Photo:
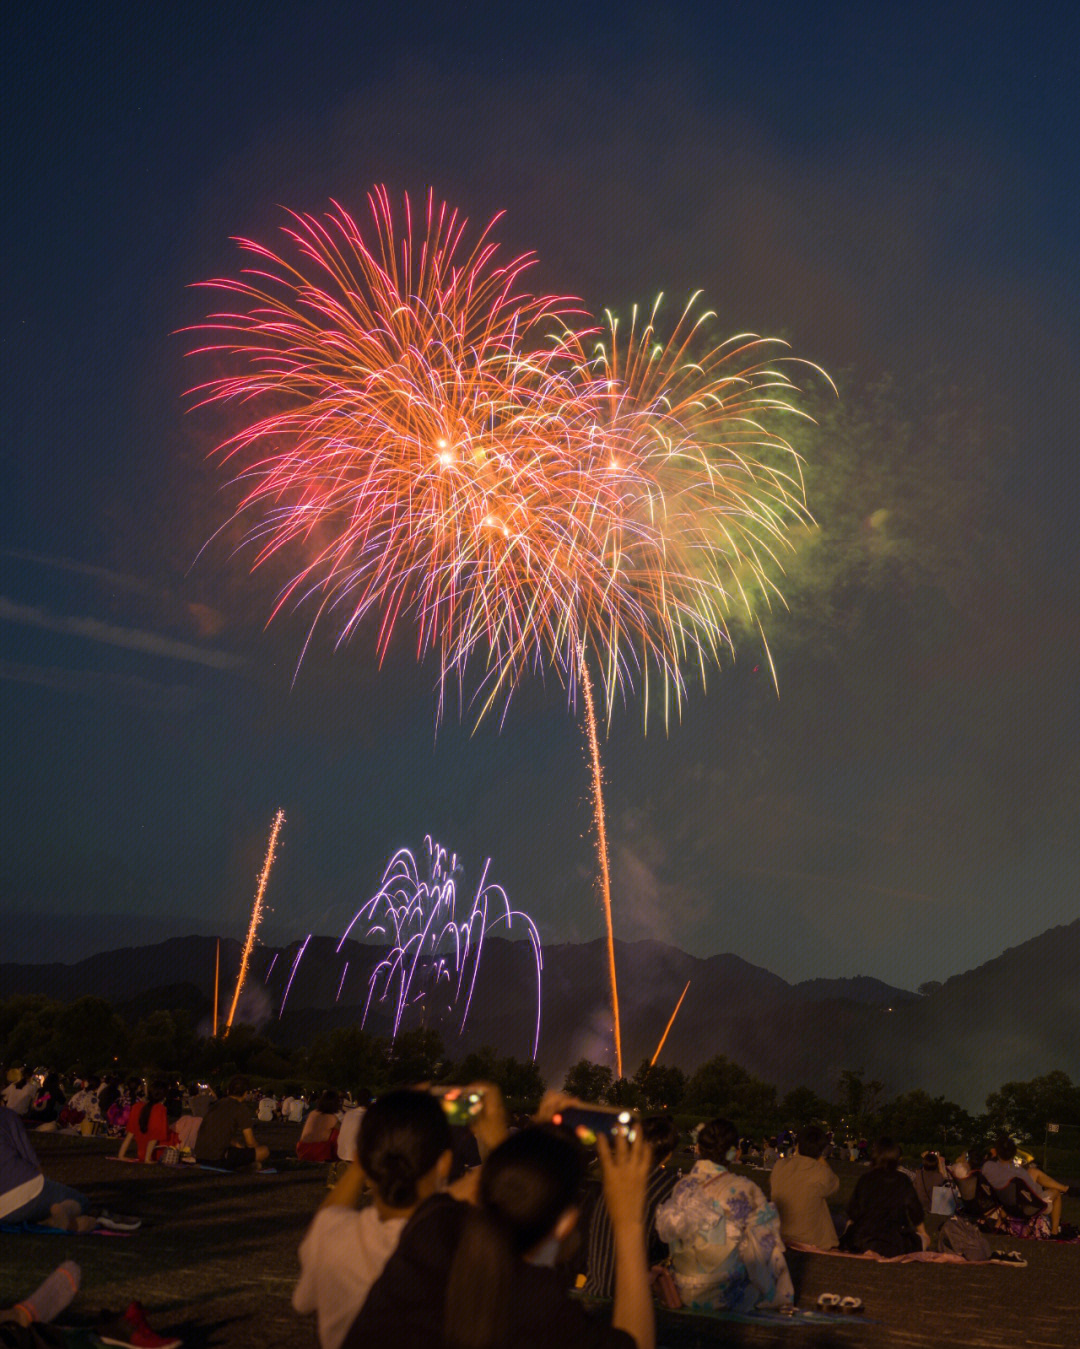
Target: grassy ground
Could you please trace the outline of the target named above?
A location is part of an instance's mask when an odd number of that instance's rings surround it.
[[[65,1320],[86,1324],[106,1309],[122,1310],[133,1297],[143,1302],[154,1326],[182,1335],[189,1349],[231,1346],[248,1349],[316,1349],[313,1322],[292,1312],[289,1299],[297,1273],[296,1249],[311,1215],[325,1194],[322,1170],[294,1170],[267,1177],[222,1175],[189,1168],[127,1166],[112,1161],[116,1143],[39,1135],[35,1141],[47,1175],[82,1189],[95,1203],[144,1217],[143,1229],[130,1237],[0,1236],[0,1305],[28,1291],[63,1258],[75,1258],[83,1268],[82,1292]],[[800,1309],[811,1309],[822,1291],[859,1295],[867,1306],[864,1320],[837,1317],[831,1324],[744,1325],[675,1314],[661,1315],[659,1342],[670,1349],[717,1345],[844,1347],[848,1349],[935,1349],[942,1345],[1011,1349],[1025,1344],[1037,1349],[1074,1349],[1080,1342],[1080,1245],[1012,1241],[1030,1262],[1026,1270],[990,1266],[876,1265],[865,1261],[789,1254]],[[296,1139],[296,1127],[276,1126],[259,1133],[284,1154]],[[860,1169],[841,1164],[842,1198],[849,1192]],[[1080,1220],[1080,1200],[1066,1200],[1066,1219]],[[749,1172],[760,1184],[765,1174]]]

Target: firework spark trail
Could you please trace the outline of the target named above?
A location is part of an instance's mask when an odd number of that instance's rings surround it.
[[[678,1013],[690,985],[690,981],[688,980],[666,1026],[656,1049],[650,1061],[650,1067],[655,1065],[661,1051]]]
[[[587,735],[591,758],[595,820],[597,827],[597,850],[601,872],[601,892],[605,922],[616,1061],[616,1075],[620,1080],[623,1076],[622,1061],[621,1028],[618,997],[611,903],[609,866],[598,737],[591,681],[583,648],[580,659],[581,681],[585,699]]]
[[[349,962],[346,959],[336,996],[335,1001],[339,1001],[343,988],[348,969]]]
[[[383,1002],[393,995],[393,1039],[397,1035],[407,1008],[425,1000],[435,1013],[462,1008],[458,1030],[462,1032],[471,1008],[486,933],[503,923],[511,931],[516,919],[525,925],[532,951],[536,976],[536,1016],[532,1057],[538,1053],[541,1009],[542,953],[538,931],[529,916],[511,908],[503,887],[487,882],[490,860],[486,859],[469,913],[461,922],[457,917],[457,889],[454,877],[461,871],[456,857],[427,835],[424,842],[428,857],[427,879],[422,879],[416,859],[409,849],[399,849],[387,866],[377,893],[358,910],[339,940],[338,952],[359,920],[367,922],[366,935],[389,938],[390,948],[371,973],[361,1025],[365,1024],[373,1002]],[[445,1007],[438,1006],[437,994],[445,983]],[[489,923],[492,905],[499,908]]]
[[[278,958],[279,952],[275,952],[272,957],[271,961],[269,963],[264,979],[264,983],[268,981]]]
[[[283,1014],[285,1006],[294,978],[303,955],[311,939],[312,934],[309,933],[300,947],[294,960],[284,992],[278,1015],[279,1020]]]
[[[248,931],[242,953],[240,967],[224,1034],[228,1035],[231,1029],[241,991],[247,976],[248,966],[263,913],[264,900],[267,882],[274,859],[279,833],[285,818],[283,810],[279,809],[275,814],[265,860],[259,880]]]
[[[501,701],[503,717],[514,688],[527,673],[555,671],[573,704],[591,665],[610,726],[615,698],[641,686],[646,728],[653,687],[659,687],[665,722],[682,707],[690,664],[704,671],[733,646],[728,623],[737,611],[765,638],[758,611],[781,598],[775,577],[792,528],[809,523],[798,456],[772,423],[797,414],[785,344],[744,334],[704,351],[706,314],[691,299],[665,345],[656,335],[658,303],[641,320],[635,308],[625,337],[612,314],[596,328],[566,299],[531,296],[518,289],[532,255],[498,263],[489,225],[469,251],[465,220],[430,194],[417,214],[405,198],[405,227],[400,231],[384,187],[369,194],[373,226],[365,232],[339,205],[324,218],[292,215],[282,255],[247,239],[238,242],[256,260],[240,279],[206,282],[229,296],[230,308],[208,318],[209,346],[231,370],[194,390],[202,400],[245,409],[243,425],[219,447],[225,460],[238,462],[245,493],[233,518],[245,517],[257,567],[285,548],[303,549],[302,562],[275,605],[312,603],[314,612],[300,660],[319,621],[333,621],[342,645],[371,613],[380,661],[400,620],[415,622],[418,658],[438,656],[438,716],[453,677],[463,699],[469,665],[483,664],[474,699],[481,718]],[[592,687],[586,691],[598,835],[605,831]],[[617,1015],[606,840],[599,844],[614,1019]]]

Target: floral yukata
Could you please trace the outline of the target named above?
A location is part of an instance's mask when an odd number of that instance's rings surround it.
[[[691,1308],[748,1312],[757,1308],[789,1306],[794,1302],[793,1284],[785,1261],[778,1212],[755,1183],[709,1161],[698,1160],[689,1175],[677,1184],[670,1198],[656,1210],[656,1234],[670,1246],[675,1280],[684,1304]]]

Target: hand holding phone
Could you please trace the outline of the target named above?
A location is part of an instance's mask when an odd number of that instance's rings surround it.
[[[467,1126],[475,1122],[484,1110],[484,1093],[478,1089],[459,1086],[431,1088],[431,1094],[438,1099],[451,1126]]]
[[[564,1128],[574,1135],[583,1146],[590,1149],[594,1149],[600,1136],[612,1142],[620,1136],[631,1142],[637,1137],[640,1121],[636,1112],[617,1107],[575,1105],[562,1107],[552,1115],[551,1122],[558,1127]]]

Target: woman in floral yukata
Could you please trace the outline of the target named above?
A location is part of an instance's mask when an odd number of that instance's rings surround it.
[[[684,1305],[704,1309],[746,1312],[794,1305],[794,1290],[785,1259],[778,1213],[755,1183],[726,1169],[737,1153],[738,1132],[728,1120],[714,1119],[701,1128],[697,1144],[698,1159],[689,1175],[677,1184],[670,1198],[656,1210],[656,1234],[670,1246],[674,1277]]]

